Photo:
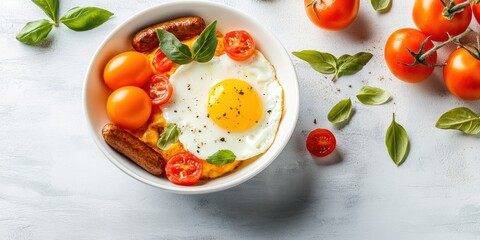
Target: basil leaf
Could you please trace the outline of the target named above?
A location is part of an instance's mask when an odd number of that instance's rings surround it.
[[[83,8],[75,7],[66,12],[61,18],[60,21],[64,24],[69,28],[75,31],[85,31],[93,29],[99,26],[108,20],[113,14],[107,10],[95,7],[87,7]]]
[[[168,123],[166,127],[161,134],[157,142],[157,147],[162,150],[166,150],[173,144],[178,141],[180,134],[181,136],[181,131],[176,124],[172,123]]]
[[[467,134],[480,134],[480,116],[469,109],[465,107],[458,107],[460,108],[455,108],[445,113],[440,117],[435,126],[440,129],[455,129],[463,132]]]
[[[367,86],[363,86],[360,90],[358,94],[356,95],[359,101],[364,104],[369,105],[380,105],[385,103],[389,101],[391,96],[390,93],[379,88]]]
[[[29,22],[23,27],[21,31],[17,34],[16,39],[21,42],[30,45],[35,45],[39,43],[46,38],[49,33],[52,30],[53,24],[47,20],[44,19],[40,20]]]
[[[199,36],[195,42],[193,46],[193,60],[202,63],[210,61],[213,57],[218,44],[218,40],[216,34],[216,27],[217,21],[214,21],[205,28]]]
[[[335,78],[337,78],[344,75],[352,75],[356,73],[362,69],[370,60],[373,56],[371,53],[364,52],[360,52],[352,56],[344,55],[343,55],[340,60],[338,64],[336,76]]]
[[[293,55],[309,63],[313,69],[321,73],[326,74],[331,74],[336,73],[337,69],[337,61],[336,57],[329,53],[314,51],[316,50],[304,50],[300,52],[292,52]]]
[[[379,12],[386,12],[390,9],[392,1],[390,0],[371,0],[371,4],[374,9]]]
[[[328,114],[328,120],[333,123],[341,123],[349,119],[352,109],[352,103],[350,98],[348,98],[340,101],[332,108]]]
[[[160,47],[162,51],[169,59],[178,64],[186,64],[192,62],[192,55],[188,46],[182,43],[171,33],[167,31],[161,29],[157,29],[156,31],[160,43]]]
[[[36,4],[39,7],[56,23],[57,21],[59,5],[59,1],[57,0],[32,0],[32,2]]]
[[[393,119],[391,124],[387,130],[385,139],[385,143],[389,154],[394,163],[398,166],[402,164],[406,159],[409,149],[409,142],[407,134],[404,128],[399,124],[395,122],[395,116],[393,113]]]
[[[223,165],[234,162],[234,161],[236,158],[235,154],[232,151],[228,150],[219,150],[211,156],[207,157],[207,162],[216,165]]]

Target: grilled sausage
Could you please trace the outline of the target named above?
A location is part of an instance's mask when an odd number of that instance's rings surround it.
[[[107,144],[127,157],[141,167],[150,173],[157,176],[161,175],[164,171],[165,161],[163,157],[143,142],[126,131],[115,125],[110,122],[103,127],[102,131],[102,135]]]
[[[201,17],[195,16],[189,17],[184,17],[160,23],[142,30],[135,35],[132,41],[132,45],[135,50],[139,52],[149,52],[159,46],[159,41],[156,33],[156,29],[162,29],[167,31],[171,33],[177,37],[181,41],[189,39],[195,36],[200,34],[205,28],[205,21]]]

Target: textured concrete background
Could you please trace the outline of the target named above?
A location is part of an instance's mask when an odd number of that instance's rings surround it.
[[[53,30],[48,41],[37,47],[24,46],[15,40],[15,35],[27,21],[44,18],[44,13],[28,0],[1,0],[0,5],[0,233],[2,239],[176,239],[184,238],[207,239],[245,238],[250,239],[478,239],[480,235],[480,176],[479,137],[462,135],[458,132],[437,130],[434,125],[440,114],[452,108],[465,105],[480,113],[480,104],[476,102],[462,102],[448,94],[441,80],[441,71],[436,70],[434,76],[421,84],[409,85],[398,81],[389,73],[383,60],[383,44],[390,33],[397,28],[413,26],[410,14],[413,1],[395,0],[390,13],[379,15],[372,9],[368,0],[361,0],[360,15],[353,25],[340,33],[320,30],[310,23],[303,10],[303,1],[283,0],[216,0],[245,11],[264,23],[283,43],[288,52],[309,49],[331,52],[336,55],[366,51],[372,52],[374,57],[364,70],[353,76],[343,77],[334,84],[301,61],[292,56],[299,78],[301,97],[300,115],[297,127],[287,147],[274,163],[256,177],[233,189],[208,195],[186,196],[166,193],[136,181],[113,166],[99,151],[88,134],[83,113],[81,95],[84,75],[88,62],[99,44],[113,28],[138,11],[165,1],[161,0],[107,0],[61,1],[61,13],[77,5],[102,7],[114,11],[115,17],[97,29],[81,33],[71,32],[63,26]],[[304,140],[309,131],[317,127],[327,127],[335,133],[338,143],[335,164],[326,166],[313,161],[305,151]],[[411,140],[411,150],[407,161],[400,167],[396,167],[388,156],[384,142],[385,131],[390,123],[392,111],[396,113],[397,121],[405,127]],[[381,87],[393,93],[393,102],[375,107],[361,105],[354,97],[359,88],[365,85]],[[349,124],[342,128],[333,127],[326,119],[326,114],[335,103],[346,97],[352,97],[355,112]]]

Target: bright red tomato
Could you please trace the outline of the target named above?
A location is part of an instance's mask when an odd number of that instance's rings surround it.
[[[163,75],[159,74],[153,76],[152,77],[146,89],[147,93],[148,92],[151,99],[153,105],[160,106],[168,102],[170,99],[173,93],[173,88],[170,82],[169,83],[169,78]]]
[[[473,14],[475,17],[478,23],[480,24],[480,3],[478,4],[471,3],[473,4],[471,5],[472,7]]]
[[[471,21],[472,13],[470,6],[465,7],[464,11],[455,14],[453,18],[449,20],[441,14],[445,8],[440,0],[415,0],[412,14],[414,23],[417,27],[434,41],[444,41],[448,40],[448,32],[451,36],[455,36],[465,31],[468,27]],[[466,1],[464,0],[453,0],[457,4]]]
[[[145,124],[149,118],[151,113],[151,101],[149,97],[143,89],[137,87],[131,86],[126,86],[118,89],[111,93],[107,101],[107,114],[111,121],[115,124],[121,127],[126,129],[133,130],[138,128]]]
[[[152,64],[155,70],[160,73],[164,73],[170,71],[173,65],[173,63],[159,48],[156,52],[154,57],[152,61]]]
[[[391,72],[398,78],[406,82],[415,83],[425,80],[433,72],[434,67],[421,64],[410,66],[404,65],[414,63],[415,59],[409,52],[408,49],[414,52],[418,52],[423,41],[427,39],[426,35],[418,30],[407,28],[403,28],[392,33],[385,44],[384,55],[387,65]],[[437,53],[435,52],[426,58],[426,62],[431,65],[436,64],[437,58]],[[428,40],[424,48],[424,53],[434,47],[433,41]]]
[[[105,84],[111,89],[114,90],[124,86],[134,86],[141,87],[148,81],[152,74],[152,72],[148,58],[144,54],[137,52],[133,51],[129,51],[117,55],[110,60],[105,67],[103,75]]]
[[[192,154],[188,152],[182,152],[184,153],[179,153],[175,155],[168,161],[165,169],[167,178],[172,182],[179,185],[190,186],[196,184],[200,179],[202,175],[203,166],[201,162],[197,157]]]
[[[448,89],[451,93],[459,98],[466,100],[480,100],[480,60],[473,57],[467,50],[460,48],[451,53],[447,59],[446,64],[443,69],[443,74],[445,83]]]
[[[254,54],[255,50],[255,43],[252,37],[248,32],[241,30],[234,31],[228,32],[225,36],[223,40],[225,51],[228,56],[234,60],[239,61],[244,61],[250,58]]]
[[[326,129],[322,129],[318,128],[310,132],[307,138],[306,143],[307,150],[313,155],[319,157],[324,157],[330,154],[335,150],[336,146],[336,141],[335,137],[332,132]]]
[[[319,27],[330,30],[338,30],[343,29],[350,25],[356,18],[358,14],[360,4],[358,0],[330,0],[326,1],[322,0],[304,0],[304,4],[307,15],[312,22]]]

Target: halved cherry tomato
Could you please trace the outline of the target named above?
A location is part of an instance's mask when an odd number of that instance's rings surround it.
[[[441,14],[445,8],[440,0],[416,0],[413,8],[412,15],[415,25],[424,33],[428,36],[431,36],[432,41],[444,41],[448,40],[448,34],[455,36],[465,31],[471,22],[472,14],[472,10],[468,5],[460,12],[455,14],[453,18],[449,20]],[[464,0],[454,0],[454,3],[456,4],[466,1]]]
[[[227,55],[234,60],[239,61],[244,61],[250,58],[254,54],[255,50],[255,43],[251,35],[247,32],[243,30],[239,30],[233,31],[227,33],[224,38],[223,42]]]
[[[459,98],[466,100],[480,100],[480,60],[473,57],[467,50],[460,48],[451,53],[447,59],[446,64],[443,69],[443,75],[445,83],[449,91],[454,95]]]
[[[152,72],[148,58],[143,54],[138,52],[132,51],[127,51],[129,52],[124,52],[117,55],[110,60],[105,67],[103,75],[105,84],[111,89],[114,90],[124,86],[134,86],[141,87],[148,81],[152,74]]]
[[[201,162],[197,157],[192,154],[188,152],[182,152],[184,153],[179,153],[175,155],[168,161],[165,169],[167,178],[172,182],[179,185],[190,186],[196,184],[200,180],[203,170],[203,166]]]
[[[154,57],[152,61],[152,64],[155,70],[160,73],[164,73],[170,71],[173,65],[173,62],[160,50],[162,49],[158,49],[156,52]]]
[[[473,15],[475,16],[477,22],[480,24],[480,3],[476,4],[472,3],[471,7],[472,6]]]
[[[409,28],[403,28],[392,33],[385,44],[384,55],[387,66],[394,75],[401,80],[412,83],[421,82],[430,76],[434,69],[433,65],[436,64],[437,58],[437,53],[435,52],[426,58],[426,62],[433,66],[428,66],[420,64],[413,66],[408,66],[405,64],[411,64],[415,62],[415,58],[411,55],[409,51],[418,52],[420,49],[422,42],[428,39],[426,35],[418,30]],[[434,47],[433,41],[427,40],[422,53],[427,51]]]
[[[343,29],[350,25],[356,18],[358,14],[359,8],[359,0],[330,0],[326,1],[322,0],[304,0],[304,4],[306,12],[309,18],[313,23],[319,27],[330,30],[338,30]]]
[[[126,86],[118,89],[111,93],[107,101],[107,112],[108,116],[112,122],[121,127],[127,129],[132,130],[136,129],[140,127],[147,122],[150,116],[151,110],[151,101],[149,97],[143,89],[137,87],[131,86]]]
[[[153,105],[160,106],[168,102],[170,99],[173,93],[173,87],[169,81],[169,79],[166,75],[159,74],[152,76],[152,77],[148,85],[146,86],[145,90],[148,92],[151,99]]]
[[[332,132],[327,129],[322,129],[318,128],[310,132],[307,138],[306,143],[307,150],[313,155],[319,157],[324,157],[330,154],[335,150],[336,146],[336,141],[335,137]]]

